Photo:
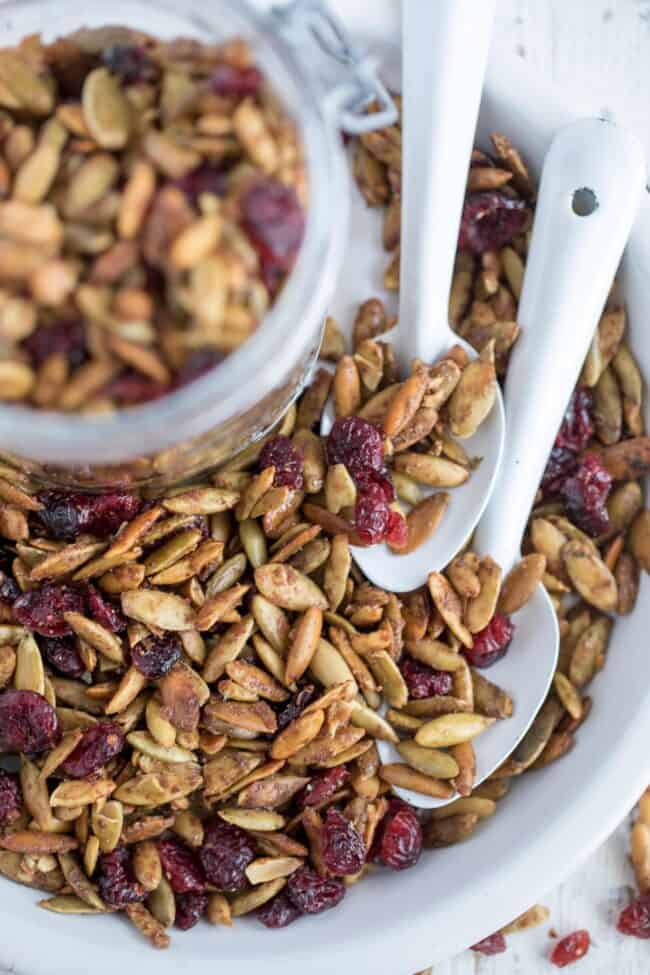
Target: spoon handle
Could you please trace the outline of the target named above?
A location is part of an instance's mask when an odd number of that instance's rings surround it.
[[[395,345],[399,365],[406,374],[413,357],[428,359],[440,352],[448,321],[448,305],[460,220],[487,59],[496,0],[402,0],[403,61],[402,74],[403,124],[402,177],[401,276],[399,322]]]
[[[582,119],[561,129],[553,140],[544,163],[535,220],[518,315],[522,331],[513,351],[505,388],[506,426],[506,450],[495,488],[476,534],[477,551],[489,552],[507,570],[517,558],[529,513],[547,460],[630,233],[645,185],[645,158],[637,137],[602,119]],[[583,205],[591,190],[597,205],[589,215],[578,215],[577,189]]]

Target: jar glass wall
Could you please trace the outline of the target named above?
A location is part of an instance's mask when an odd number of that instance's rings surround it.
[[[89,416],[37,411],[14,405],[0,405],[0,457],[46,483],[70,487],[99,488],[117,485],[161,488],[221,463],[270,430],[301,390],[317,353],[324,319],[342,255],[347,224],[348,180],[339,133],[326,111],[324,93],[295,50],[278,34],[271,18],[259,15],[240,0],[214,0],[206,5],[192,0],[114,0],[109,7],[80,0],[20,0],[3,5],[3,44],[17,43],[25,36],[40,32],[47,42],[83,27],[124,25],[168,40],[182,35],[213,43],[237,36],[246,39],[268,81],[297,126],[305,154],[308,188],[305,237],[295,265],[282,291],[255,333],[222,363],[191,384],[152,403],[104,415]]]

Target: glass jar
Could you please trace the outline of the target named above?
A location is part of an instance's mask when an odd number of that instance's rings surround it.
[[[259,13],[242,0],[111,0],[110,5],[76,0],[17,0],[2,5],[3,45],[16,43],[27,34],[41,33],[47,42],[85,26],[125,25],[167,39],[183,35],[214,43],[237,35],[246,39],[271,85],[298,127],[305,151],[309,199],[304,240],[296,264],[281,293],[253,336],[218,366],[189,385],[157,401],[106,415],[88,416],[36,411],[15,405],[0,405],[0,460],[25,470],[42,483],[73,488],[97,489],[115,486],[161,489],[220,464],[268,432],[302,390],[318,352],[323,323],[343,253],[348,217],[349,184],[340,130],[359,131],[391,123],[396,118],[393,104],[374,74],[374,64],[349,45],[341,29],[317,0],[298,0],[271,13]],[[327,84],[313,67],[324,52],[337,67],[334,86],[331,71]],[[380,110],[374,115],[363,114],[371,99]]]

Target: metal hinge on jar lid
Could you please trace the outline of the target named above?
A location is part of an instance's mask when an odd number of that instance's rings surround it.
[[[383,128],[397,121],[398,113],[393,99],[378,75],[378,62],[376,58],[354,43],[338,17],[333,14],[322,0],[293,0],[289,4],[273,7],[271,12],[281,29],[292,39],[298,40],[306,34],[328,58],[332,59],[346,75],[327,96],[329,109],[336,113],[339,126],[347,133],[357,134]],[[373,112],[367,111],[372,104]]]

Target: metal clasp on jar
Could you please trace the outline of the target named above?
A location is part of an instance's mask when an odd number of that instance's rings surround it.
[[[314,53],[314,45],[325,57],[324,61],[333,71],[323,71],[322,83],[326,91],[327,111],[335,117],[341,129],[349,134],[358,134],[389,126],[397,120],[398,114],[394,101],[379,76],[377,59],[362,48],[354,44],[339,18],[334,15],[323,0],[293,0],[289,4],[273,6],[271,13],[285,37],[301,52],[305,45]]]

